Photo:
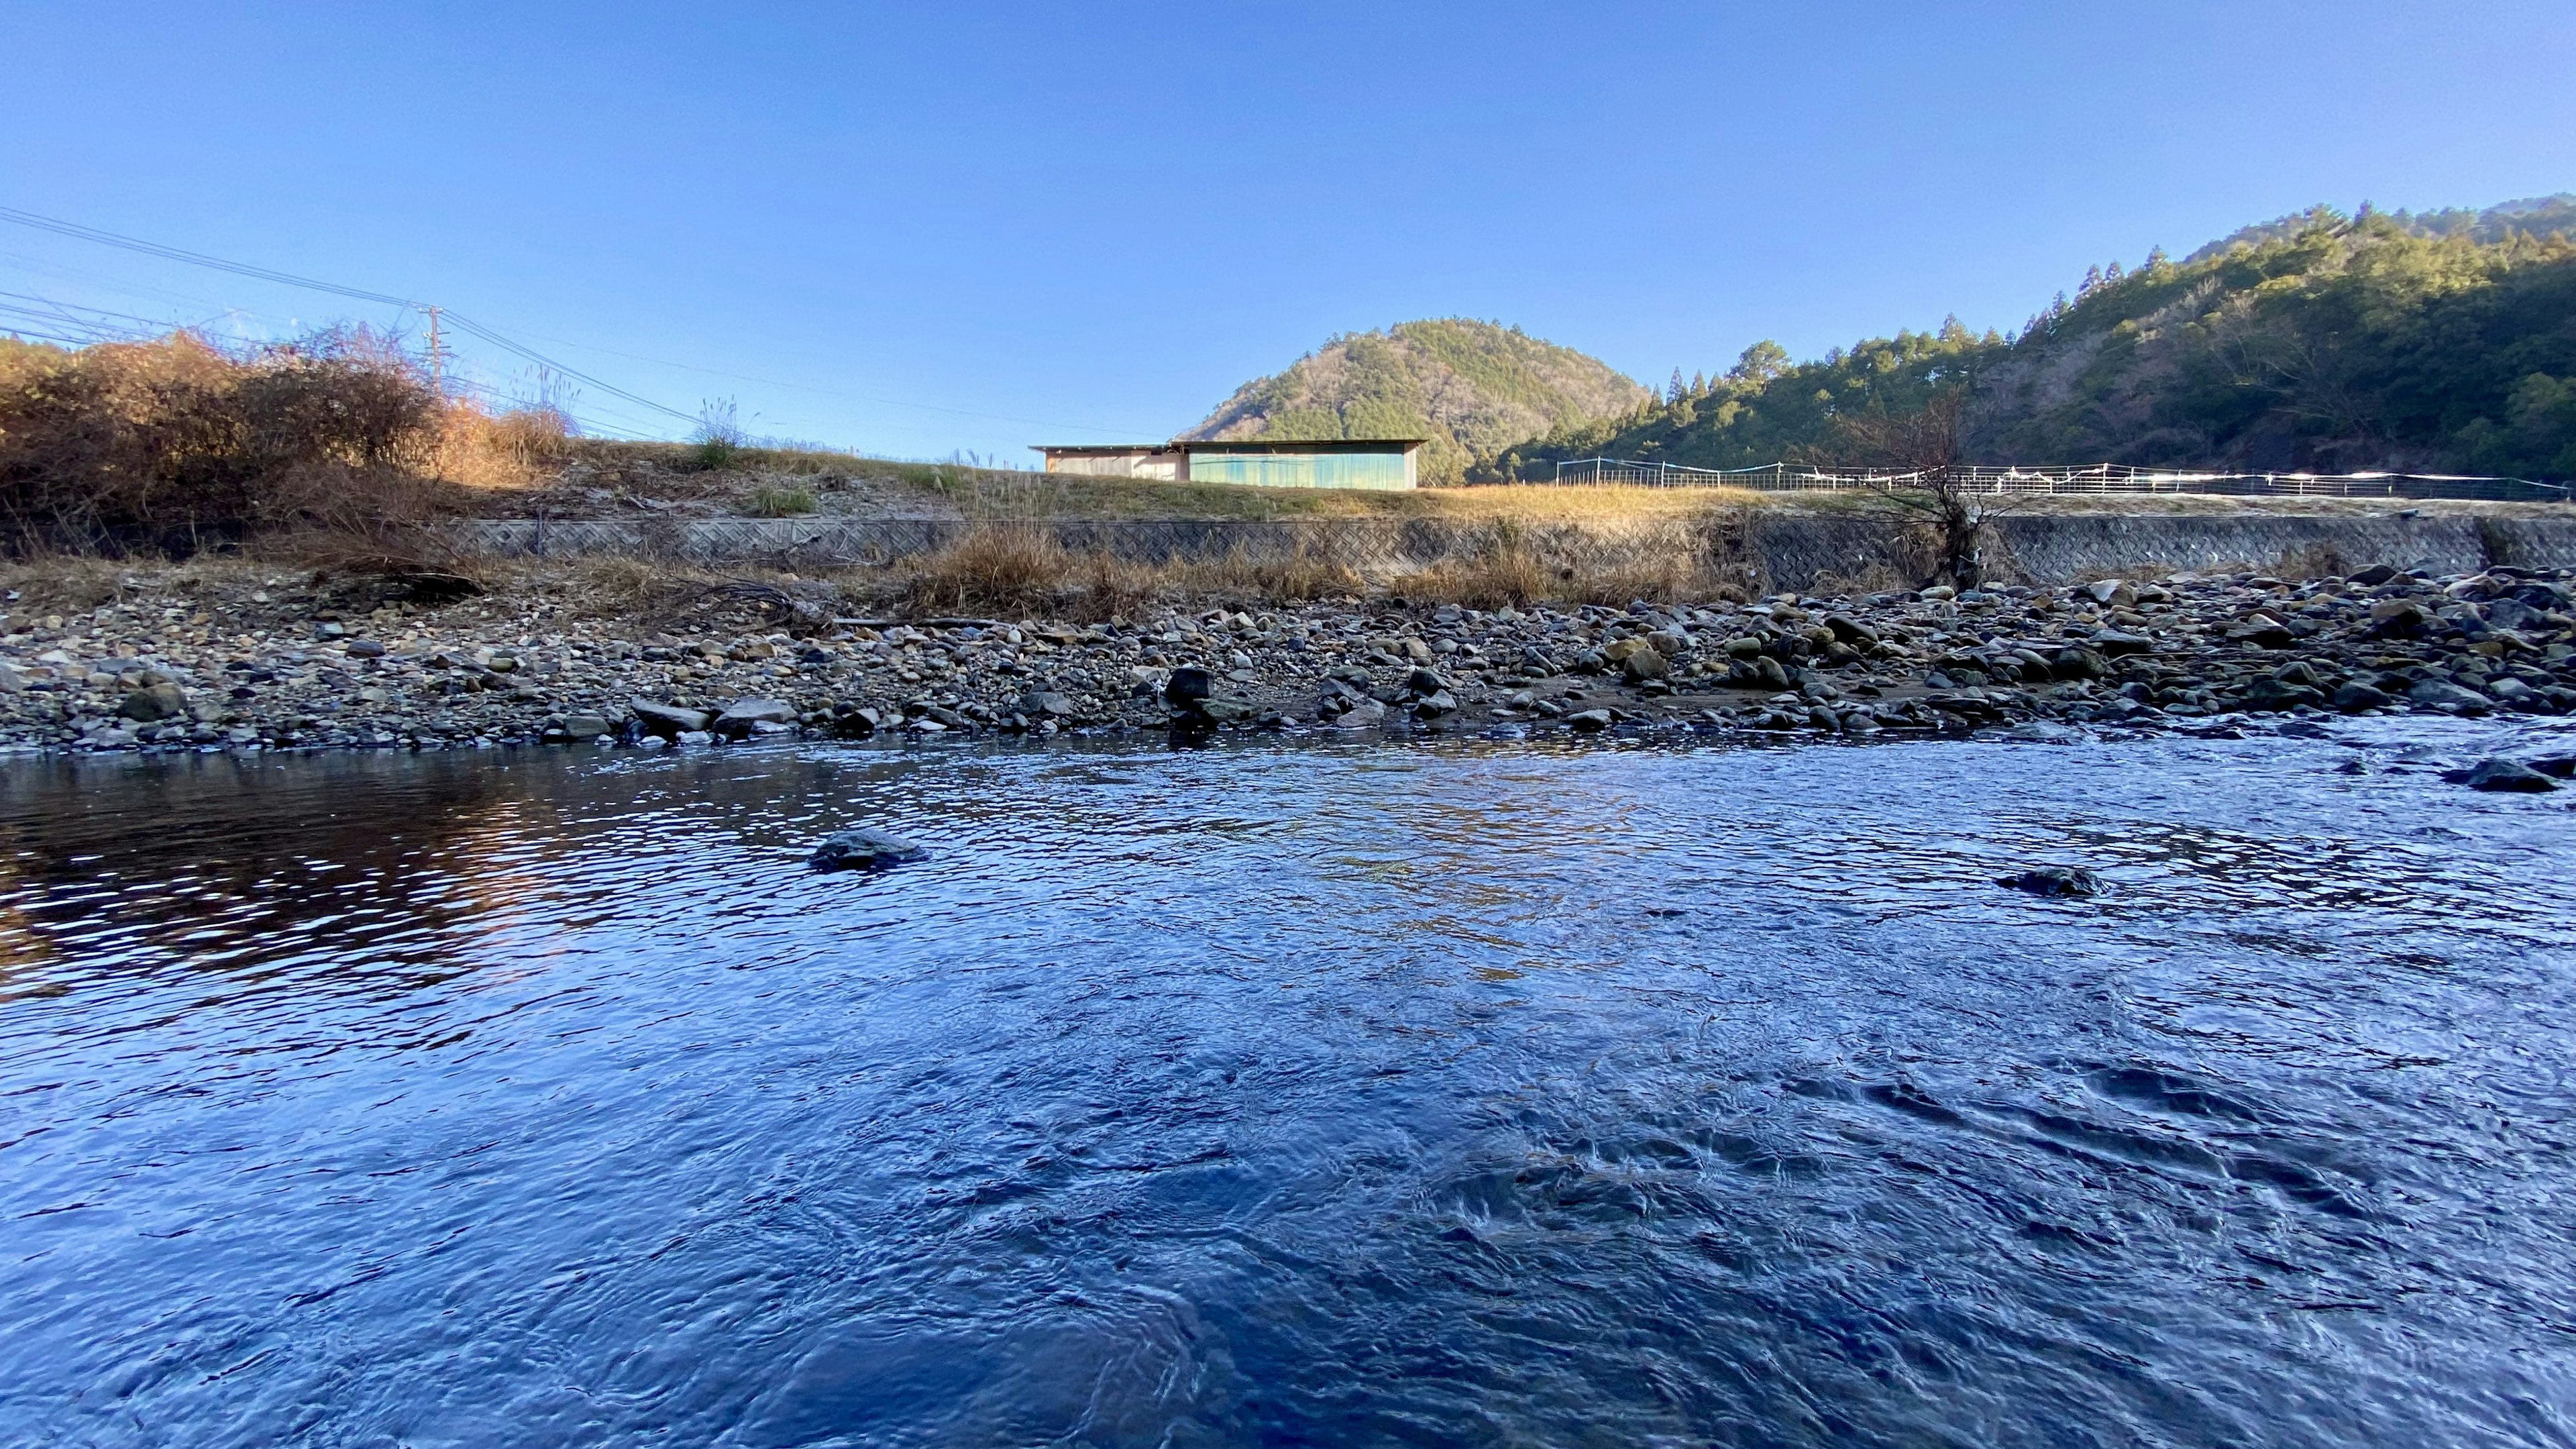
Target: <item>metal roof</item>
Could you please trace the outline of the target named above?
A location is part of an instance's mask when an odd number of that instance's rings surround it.
[[[1057,445],[1030,445],[1031,450],[1052,454],[1101,454],[1194,452],[1198,451],[1291,452],[1361,451],[1390,447],[1417,447],[1431,441],[1427,438],[1395,438],[1291,440],[1279,439],[1210,440],[1176,440],[1160,443]]]

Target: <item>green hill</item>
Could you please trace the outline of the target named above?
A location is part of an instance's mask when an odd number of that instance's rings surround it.
[[[1337,336],[1284,371],[1246,384],[1184,438],[1218,440],[1259,438],[1428,437],[1420,468],[1424,482],[1456,482],[1471,460],[1558,431],[1629,413],[1652,400],[1652,393],[1594,358],[1493,323],[1460,318],[1406,322],[1384,330]]]
[[[1724,468],[1797,458],[1864,462],[1873,420],[1920,414],[1936,397],[1958,399],[1960,448],[1968,462],[2037,464],[2111,462],[2272,470],[2459,470],[2558,479],[2576,475],[2576,202],[2552,198],[2474,212],[2340,214],[2324,207],[2245,232],[2178,264],[2155,252],[2138,270],[2096,269],[2013,336],[1971,333],[1953,321],[1938,332],[1869,339],[1798,365],[1773,343],[1756,344],[1722,377],[1680,386],[1624,420],[1579,425],[1480,461],[1479,474],[1594,453]]]

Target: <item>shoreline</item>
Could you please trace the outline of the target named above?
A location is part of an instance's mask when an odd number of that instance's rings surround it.
[[[580,574],[533,575],[454,602],[359,597],[304,573],[179,565],[118,572],[110,599],[83,608],[10,595],[0,622],[0,748],[11,754],[466,748],[600,741],[640,750],[778,737],[1093,735],[1259,729],[1436,735],[1517,726],[1535,734],[1661,733],[1951,737],[1999,729],[2041,739],[2071,725],[2185,733],[2241,716],[2576,714],[2576,571],[2505,568],[2436,578],[2376,567],[2343,578],[2293,581],[2243,573],[1950,592],[1940,589],[1724,602],[1483,610],[1389,598],[1232,609],[1148,606],[1109,624],[947,618],[913,621],[840,615],[784,583],[714,585],[684,614],[618,611]]]

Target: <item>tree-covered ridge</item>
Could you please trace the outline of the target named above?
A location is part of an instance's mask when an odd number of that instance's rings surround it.
[[[1386,330],[1339,335],[1278,374],[1246,384],[1185,437],[1196,439],[1427,437],[1420,472],[1426,482],[1456,481],[1472,459],[1595,419],[1623,415],[1652,396],[1646,389],[1589,356],[1493,323],[1455,318],[1402,323]]]
[[[2097,269],[2015,336],[1970,333],[1953,321],[1939,332],[1872,339],[1795,366],[1774,343],[1757,344],[1723,377],[1674,382],[1665,395],[1610,423],[1575,426],[1485,461],[1480,473],[1595,453],[1717,468],[1848,454],[1857,418],[1909,414],[1950,389],[1961,394],[1964,453],[1975,462],[2039,464],[2107,462],[2274,470],[2445,469],[2552,478],[2576,477],[2576,242],[2512,229],[2492,241],[2375,212],[2351,217],[2319,208],[2292,231],[2177,263],[2156,252],[2138,270]]]
[[[2464,236],[2479,242],[2501,242],[2516,231],[2539,237],[2576,233],[2576,192],[2512,201],[2481,209],[2460,207],[2434,209],[2418,213],[2405,210],[2378,212],[2366,201],[2355,215],[2355,221],[2382,216],[2403,230],[2424,237]],[[2194,252],[2185,261],[2198,262],[2222,255],[2234,247],[2288,239],[2316,224],[2332,224],[2344,219],[2332,209],[2320,206],[2243,228]]]

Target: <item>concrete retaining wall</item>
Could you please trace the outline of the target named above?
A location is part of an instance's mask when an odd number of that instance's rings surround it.
[[[1593,570],[1692,553],[1714,569],[1762,588],[1889,587],[1911,582],[1929,570],[1922,542],[1882,515],[1749,511],[1682,518],[1503,524],[1448,519],[1074,520],[1043,523],[1063,547],[1145,563],[1309,555],[1337,560],[1372,578],[1391,579],[1448,561],[1473,559],[1507,538],[1557,565]],[[2494,562],[2529,567],[2576,567],[2576,515],[2388,514],[2367,515],[2147,514],[2010,515],[1995,521],[1989,562],[2001,576],[2044,585],[2111,576],[2247,568],[2300,576],[2344,572],[2379,563],[2443,573],[2472,572]],[[649,519],[569,522],[487,521],[462,526],[467,548],[496,556],[626,556],[717,566],[749,564],[804,570],[883,564],[952,544],[972,526],[956,520]]]

